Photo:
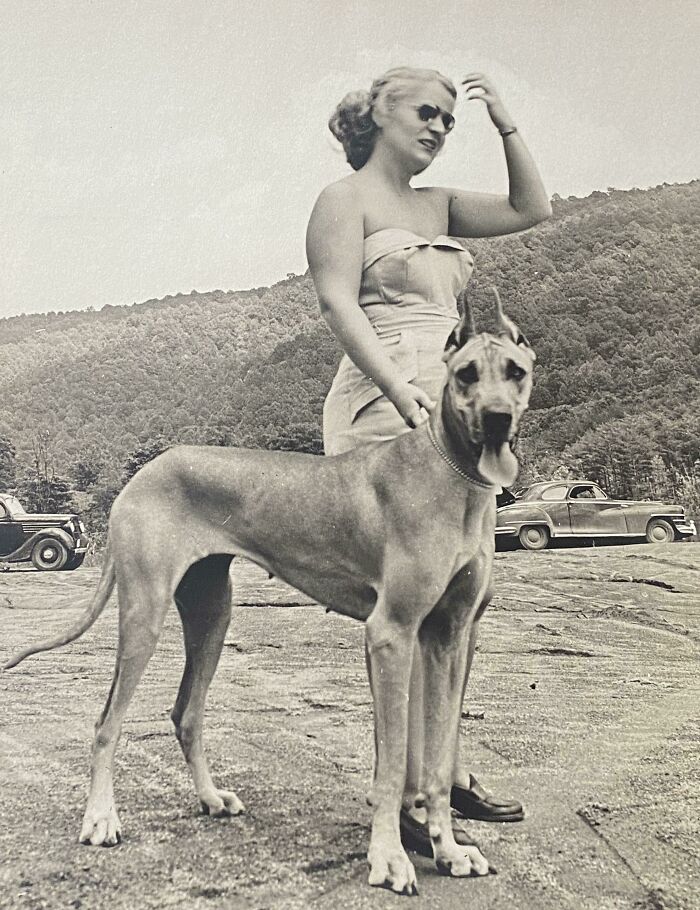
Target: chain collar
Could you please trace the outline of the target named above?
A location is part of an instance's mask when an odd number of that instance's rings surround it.
[[[431,426],[428,422],[427,432],[432,445],[445,463],[464,479],[481,489],[493,490],[495,485],[479,479],[466,471],[450,458],[448,454],[440,447],[434,434]]]

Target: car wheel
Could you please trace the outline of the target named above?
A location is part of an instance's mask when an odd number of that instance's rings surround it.
[[[550,539],[548,529],[542,526],[524,526],[520,531],[518,536],[522,547],[528,550],[541,550],[547,547]]]
[[[662,519],[654,519],[649,522],[646,531],[646,540],[650,543],[669,543],[675,541],[675,531],[670,523]]]
[[[47,537],[39,540],[35,545],[32,551],[31,560],[34,566],[41,571],[54,571],[62,569],[67,562],[69,556],[68,551],[64,544],[59,540],[51,537]]]
[[[81,553],[76,555],[71,556],[64,567],[64,570],[68,571],[78,569],[83,563],[86,555],[85,553]]]

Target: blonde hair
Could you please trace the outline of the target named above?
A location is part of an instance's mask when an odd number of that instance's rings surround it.
[[[433,82],[438,81],[455,99],[457,94],[453,82],[436,70],[420,69],[409,67],[398,67],[389,70],[373,82],[369,91],[362,90],[347,93],[337,106],[330,119],[328,125],[330,130],[343,147],[348,162],[354,170],[358,170],[364,166],[371,156],[379,129],[372,116],[374,108],[385,102],[389,104],[417,83]]]

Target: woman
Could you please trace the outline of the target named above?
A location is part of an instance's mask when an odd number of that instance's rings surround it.
[[[307,233],[307,254],[322,313],[345,353],[324,406],[324,446],[327,455],[336,455],[367,442],[388,440],[421,424],[428,416],[444,380],[443,348],[458,316],[455,298],[471,276],[472,259],[461,238],[495,236],[527,229],[550,216],[551,207],[536,168],[522,138],[489,79],[472,72],[462,81],[467,99],[482,102],[502,138],[509,179],[509,195],[483,194],[443,187],[412,187],[411,179],[426,169],[441,151],[454,124],[453,112],[457,95],[454,85],[437,71],[402,68],[392,69],[374,82],[369,92],[353,92],[341,100],[328,125],[343,146],[353,173],[323,189],[312,212]],[[416,671],[411,683],[408,775],[401,829],[406,845],[429,850],[430,843],[424,823],[425,811],[414,806],[418,785],[420,682]],[[458,766],[455,771],[452,804],[463,816],[485,820],[519,820],[523,815],[520,803],[495,800]],[[455,835],[458,842],[470,843],[462,830]]]

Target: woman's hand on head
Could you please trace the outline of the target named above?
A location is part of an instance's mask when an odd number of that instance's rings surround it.
[[[468,101],[482,101],[486,106],[491,120],[499,131],[513,126],[513,122],[498,93],[490,79],[482,73],[469,73],[462,81]]]
[[[388,396],[401,415],[407,426],[414,428],[427,421],[430,413],[435,408],[435,403],[426,392],[409,382],[401,381],[389,392]]]

